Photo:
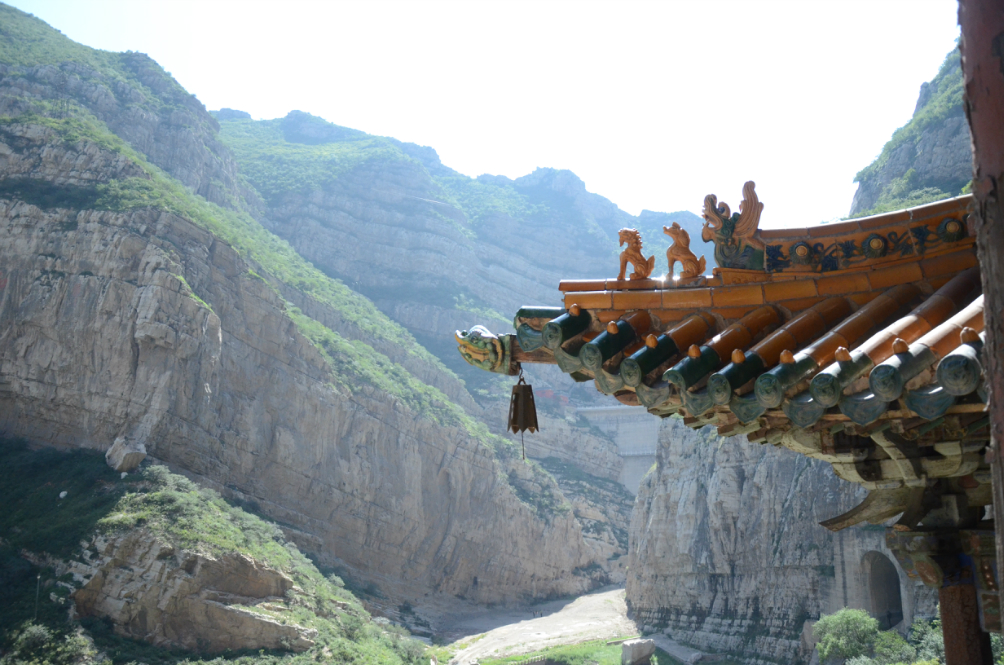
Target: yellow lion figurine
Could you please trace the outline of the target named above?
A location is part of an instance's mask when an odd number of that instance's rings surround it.
[[[691,279],[704,273],[706,266],[706,261],[704,255],[698,260],[694,253],[689,249],[690,237],[687,231],[680,226],[677,222],[673,222],[671,227],[663,226],[664,233],[670,236],[674,242],[667,251],[668,269],[667,276],[671,277],[677,260],[681,263],[682,269],[680,279]]]
[[[624,246],[627,242],[627,248],[620,254],[620,271],[617,280],[625,280],[626,265],[630,262],[634,270],[630,277],[631,281],[649,278],[654,268],[655,255],[645,259],[642,253],[642,242],[640,234],[636,229],[624,228],[619,231],[620,246]]]

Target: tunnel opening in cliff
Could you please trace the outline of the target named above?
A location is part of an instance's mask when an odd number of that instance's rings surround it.
[[[862,566],[865,578],[867,582],[870,601],[869,611],[872,617],[878,620],[882,630],[888,630],[900,623],[903,619],[903,610],[899,576],[895,566],[888,557],[878,551],[870,551],[865,554],[862,560]]]

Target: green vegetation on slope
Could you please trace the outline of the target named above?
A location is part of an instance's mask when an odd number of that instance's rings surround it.
[[[620,665],[624,637],[611,640],[595,640],[572,645],[550,647],[536,652],[494,659],[490,658],[481,661],[482,665],[513,665],[538,657],[544,658],[548,664],[559,665]],[[651,661],[652,665],[676,665],[680,662],[658,648]],[[618,642],[611,645],[607,642]]]
[[[287,313],[304,336],[311,341],[328,363],[339,385],[348,390],[352,390],[364,382],[397,397],[417,413],[421,414],[442,425],[462,425],[471,434],[486,441],[491,436],[483,425],[469,416],[439,390],[417,379],[401,366],[393,362],[363,342],[345,338],[302,313],[299,308],[287,302]]]
[[[0,63],[24,66],[57,65],[66,62],[74,62],[114,76],[120,76],[117,66],[121,54],[97,50],[72,41],[41,20],[5,4],[0,4]]]
[[[235,155],[248,182],[273,206],[280,205],[284,196],[325,189],[352,171],[370,161],[406,163],[421,168],[421,162],[405,153],[397,141],[343,128],[306,113],[294,112],[284,118],[259,121],[239,119],[221,121],[220,137]],[[461,212],[471,224],[494,216],[527,217],[547,212],[547,206],[533,204],[510,184],[500,184],[473,179],[441,166],[430,177],[440,189],[429,195]],[[440,215],[444,222],[469,234],[469,229],[450,216]],[[323,138],[311,141],[303,135],[304,124],[315,135]]]
[[[473,179],[442,165],[432,150],[338,126],[306,113],[294,111],[284,118],[270,120],[228,119],[220,122],[220,139],[232,150],[249,184],[260,192],[269,206],[280,207],[288,195],[324,190],[370,163],[379,163],[380,171],[393,173],[396,167],[404,166],[417,172],[424,170],[428,190],[418,195],[429,207],[422,209],[422,214],[432,216],[469,239],[477,237],[479,226],[488,222],[508,219],[544,228],[567,228],[595,235],[613,256],[620,251],[595,221],[570,206],[567,197],[546,186],[520,186],[504,177],[483,176]],[[452,293],[451,298],[474,298],[469,294]]]
[[[106,79],[106,83],[125,83],[140,95],[130,97],[130,103],[154,111],[169,110],[174,107],[195,103],[193,97],[165,71],[145,54],[130,52],[119,53],[97,50],[75,42],[36,17],[4,4],[0,3],[0,63],[14,66],[35,67],[45,65],[58,66],[68,62],[90,68]],[[140,80],[140,74],[146,75],[147,84]],[[158,90],[152,90],[149,85],[154,85]]]
[[[372,623],[367,612],[339,578],[324,575],[292,544],[286,541],[277,527],[224,501],[219,495],[155,465],[124,478],[107,467],[101,454],[80,449],[69,453],[48,449],[33,451],[13,441],[0,441],[0,534],[0,648],[7,653],[0,662],[9,665],[24,663],[62,665],[95,661],[96,654],[103,651],[114,665],[136,661],[157,665],[213,663],[217,665],[307,665],[319,660],[362,664],[423,662],[424,646],[410,639],[404,629]],[[214,555],[241,553],[289,575],[295,582],[284,611],[255,609],[318,631],[315,646],[298,655],[281,652],[231,653],[209,660],[188,652],[159,648],[115,635],[103,619],[87,619],[81,624],[69,620],[67,600],[74,583],[70,574],[56,578],[54,568],[34,566],[19,554],[22,550],[63,560],[82,560],[81,543],[97,532],[122,533],[140,526],[180,549]],[[37,616],[34,620],[36,585],[40,591]]]
[[[243,174],[270,205],[277,205],[285,194],[303,193],[322,188],[334,180],[369,160],[375,159],[407,161],[411,160],[388,140],[363,134],[351,135],[342,141],[308,144],[287,141],[283,128],[284,118],[264,121],[234,120],[221,122],[221,137],[238,158]]]
[[[962,76],[960,51],[956,48],[947,55],[936,76],[928,85],[928,100],[915,113],[909,122],[895,132],[874,162],[860,171],[855,177],[854,182],[864,183],[875,179],[886,166],[895,151],[906,144],[919,141],[923,133],[937,130],[948,118],[963,115],[962,98],[964,85]],[[854,217],[876,214],[910,207],[959,195],[965,192],[969,177],[950,181],[933,183],[919,183],[916,171],[911,168],[905,173],[884,186],[875,206],[868,210],[857,213]]]
[[[871,209],[854,214],[852,218],[874,215],[919,206],[925,204],[943,200],[967,192],[965,188],[955,192],[946,192],[937,187],[925,187],[920,185],[915,168],[911,168],[902,176],[895,179],[885,186],[875,205]]]
[[[434,174],[433,179],[443,190],[444,198],[454,204],[475,226],[480,222],[499,217],[543,219],[548,216],[553,216],[554,211],[542,202],[533,202],[524,194],[519,192],[512,183],[499,181],[491,182],[471,178],[444,168],[442,172]]]

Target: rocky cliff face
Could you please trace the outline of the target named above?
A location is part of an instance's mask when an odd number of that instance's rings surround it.
[[[699,649],[726,654],[745,663],[807,663],[812,653],[811,623],[821,615],[848,606],[870,609],[870,581],[862,569],[864,553],[877,551],[889,558],[882,529],[850,529],[835,535],[817,523],[851,508],[863,498],[857,487],[837,479],[829,465],[772,446],[749,444],[744,437],[719,438],[709,429],[693,432],[676,419],[666,419],[661,430],[657,467],[642,483],[631,524],[627,600],[639,623]],[[900,582],[906,626],[914,614],[933,614],[935,598],[902,574]]]
[[[962,105],[962,79],[959,50],[955,49],[947,57],[936,77],[922,85],[914,113],[909,123],[897,130],[874,162],[857,174],[855,179],[859,184],[850,211],[851,216],[884,212],[959,195],[972,178],[972,157],[970,136]]]
[[[634,497],[618,480],[594,476],[581,470],[579,465],[562,461],[556,458],[544,458],[540,464],[555,477],[564,495],[570,501],[574,515],[581,525],[585,542],[595,554],[599,566],[604,569],[612,583],[623,583],[625,579],[629,543],[628,530],[634,505]]]
[[[309,550],[362,571],[415,581],[416,587],[495,601],[522,597],[534,583],[540,594],[579,592],[590,583],[567,573],[590,562],[578,525],[569,513],[543,520],[515,496],[490,449],[459,427],[445,427],[418,417],[404,405],[370,387],[351,393],[334,388],[322,357],[284,314],[284,304],[231,248],[174,215],[150,212],[44,211],[24,203],[0,202],[4,274],[0,423],[6,433],[35,440],[105,449],[117,438],[142,442],[152,455],[258,505],[273,518],[291,526]],[[547,483],[514,463],[517,484]],[[545,489],[558,496],[557,487],[526,489],[532,501]]]
[[[581,592],[603,579],[599,557],[584,541],[581,526],[553,478],[516,458],[511,446],[489,434],[456,404],[477,411],[462,383],[364,298],[318,273],[259,226],[256,193],[245,191],[229,153],[216,141],[214,119],[149,59],[85,51],[49,30],[59,49],[43,51],[38,64],[8,63],[0,71],[0,184],[0,432],[32,441],[105,450],[115,441],[158,458],[232,497],[255,505],[322,561],[369,577],[391,580],[402,599],[436,591],[488,603]],[[7,27],[43,29],[15,10],[2,6]],[[73,60],[53,64],[43,60],[62,48]]]

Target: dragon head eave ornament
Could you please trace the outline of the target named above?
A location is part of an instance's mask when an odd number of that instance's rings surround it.
[[[455,335],[459,352],[466,362],[480,369],[496,373],[508,374],[510,363],[510,336],[506,335],[501,337],[497,336],[481,325],[476,325],[467,330],[456,330]]]
[[[705,224],[702,230],[702,240],[715,243],[715,260],[720,267],[753,270],[764,270],[764,246],[759,237],[758,227],[764,204],[759,201],[755,192],[755,182],[749,181],[743,185],[743,198],[739,207],[740,213],[732,213],[730,207],[724,202],[719,203],[715,194],[708,194],[704,200],[703,216]]]

